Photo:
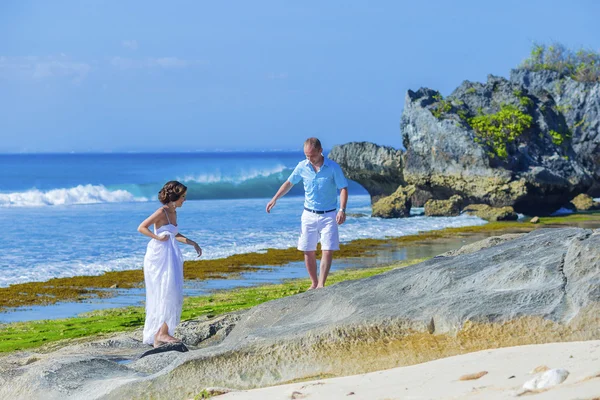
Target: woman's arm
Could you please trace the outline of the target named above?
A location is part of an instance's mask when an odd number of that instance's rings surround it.
[[[198,253],[198,257],[202,255],[202,250],[198,244],[194,241],[190,239],[179,233],[175,236],[175,237],[177,241],[178,241],[185,244],[192,245]]]
[[[147,218],[138,226],[137,231],[155,240],[164,241],[168,240],[168,235],[159,236],[154,234],[153,232],[149,230],[149,226],[156,223],[160,221],[162,215],[164,215],[163,207],[161,207],[151,215]]]

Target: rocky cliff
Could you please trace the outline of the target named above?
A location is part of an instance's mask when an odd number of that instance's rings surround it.
[[[550,213],[566,204],[579,193],[596,192],[600,181],[600,83],[582,83],[550,71],[513,70],[510,80],[490,75],[485,83],[464,82],[450,95],[444,99],[439,92],[425,88],[407,92],[401,123],[403,143],[406,150],[398,164],[403,169],[394,173],[408,185],[414,185],[423,199],[446,199],[458,194],[468,203],[488,204],[495,207],[512,206],[518,212],[528,214]],[[383,179],[394,174],[389,169],[384,173],[376,166],[369,175],[363,162],[354,163],[354,159],[373,159],[379,147],[350,144],[334,148],[330,156],[340,163],[350,178],[360,172],[363,185],[370,191],[368,180]],[[380,190],[377,195],[388,193]]]
[[[563,117],[568,128],[572,135],[572,147],[578,158],[594,175],[596,182],[600,182],[600,83],[580,82],[568,77],[562,76],[556,71],[532,71],[524,69],[511,70],[510,81],[520,85],[528,91],[538,97],[543,98],[551,97],[554,102],[554,109]],[[591,195],[600,196],[600,187]]]

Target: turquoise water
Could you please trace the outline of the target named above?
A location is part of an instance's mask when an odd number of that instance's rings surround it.
[[[140,268],[148,238],[136,232],[138,224],[161,205],[155,196],[166,180],[175,179],[183,181],[190,189],[189,199],[178,212],[180,232],[198,242],[204,249],[204,258],[212,259],[271,248],[288,248],[296,245],[303,203],[302,185],[296,185],[295,190],[279,201],[271,215],[265,212],[265,205],[303,156],[301,152],[265,152],[258,153],[113,154],[13,155],[0,155],[0,221],[6,232],[5,239],[0,242],[0,287],[30,281],[43,281],[55,277],[101,274],[106,271],[126,270]],[[406,219],[388,220],[366,217],[349,219],[340,229],[341,241],[348,241],[359,238],[380,238],[401,236],[434,229],[483,224],[482,220],[469,216],[442,218],[415,216]],[[365,190],[353,182],[349,188],[350,196],[348,212],[370,214],[370,199]],[[181,245],[185,259],[195,259],[193,248]]]

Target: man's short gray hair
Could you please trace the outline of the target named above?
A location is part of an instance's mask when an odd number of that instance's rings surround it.
[[[310,147],[316,149],[322,149],[321,143],[319,139],[315,137],[310,137],[304,142],[304,146],[306,147]]]

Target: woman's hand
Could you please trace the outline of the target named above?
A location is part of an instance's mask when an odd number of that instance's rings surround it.
[[[198,255],[199,258],[202,254],[202,250],[198,244],[194,242],[193,244],[194,248],[196,251]]]
[[[154,239],[162,242],[163,241],[167,241],[169,238],[171,236],[165,233],[166,234],[163,234],[159,235]]]

